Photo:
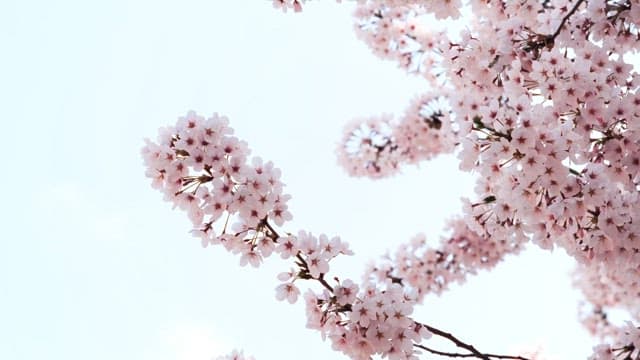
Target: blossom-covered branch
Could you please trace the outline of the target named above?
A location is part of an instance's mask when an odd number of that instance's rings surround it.
[[[481,359],[498,358],[525,359],[520,357],[482,353],[450,334],[432,326],[416,322],[410,316],[419,297],[417,292],[392,281],[367,281],[360,286],[349,279],[328,281],[330,261],[337,256],[353,254],[346,244],[336,237],[330,239],[324,234],[317,236],[304,231],[280,234],[275,227],[292,218],[285,205],[290,196],[284,194],[279,170],[270,163],[254,158],[248,163],[249,150],[246,144],[235,137],[225,118],[216,114],[206,119],[191,111],[184,117],[180,118],[176,126],[162,129],[157,142],[148,141],[142,152],[149,177],[153,179],[153,185],[165,193],[165,198],[186,211],[195,228],[193,234],[201,239],[203,245],[221,244],[229,251],[239,254],[241,265],[251,264],[256,267],[274,252],[284,259],[293,259],[294,268],[277,276],[282,283],[276,288],[276,298],[295,303],[300,293],[297,283],[303,279],[320,283],[321,292],[307,291],[305,297],[308,319],[307,326],[317,330],[332,341],[334,347],[355,359],[366,359],[375,354],[401,359],[414,358],[423,345],[423,341],[434,335],[444,338]]]
[[[450,116],[451,112],[450,107],[445,98],[431,94],[423,94],[413,100],[402,118],[394,122],[390,116],[373,117],[365,120],[354,120],[345,127],[344,136],[337,149],[338,161],[343,168],[352,176],[366,176],[374,179],[393,175],[399,172],[403,164],[413,164],[428,160],[440,154],[452,152],[457,141],[457,132]]]
[[[422,76],[431,90],[413,101],[403,116],[366,118],[348,125],[338,151],[340,162],[351,175],[378,178],[398,173],[402,165],[425,161],[439,154],[456,151],[462,170],[478,174],[475,198],[463,201],[463,216],[452,222],[452,235],[444,238],[438,248],[427,248],[423,235],[400,247],[396,254],[370,267],[362,284],[328,275],[331,259],[351,252],[342,240],[300,231],[296,235],[278,229],[291,218],[278,169],[257,157],[250,160],[247,144],[234,137],[226,119],[217,115],[206,119],[191,112],[174,127],[163,129],[157,143],[148,142],[143,153],[153,185],[164,192],[165,198],[186,211],[203,245],[220,244],[240,257],[241,264],[257,266],[274,252],[293,260],[293,268],[279,276],[276,298],[294,303],[300,295],[299,280],[316,281],[321,291],[304,293],[309,325],[330,339],[334,348],[356,359],[368,359],[373,353],[394,358],[414,358],[419,351],[450,357],[525,359],[519,356],[485,354],[448,333],[413,320],[409,315],[426,294],[443,292],[451,282],[461,282],[477,270],[491,268],[507,254],[516,253],[529,241],[545,249],[561,248],[578,261],[576,284],[585,294],[584,324],[607,343],[596,347],[592,359],[636,359],[640,356],[639,299],[640,265],[640,76],[629,55],[640,50],[640,3],[627,0],[499,0],[437,1],[359,0],[355,14],[357,35],[380,57],[394,60],[409,72]],[[435,19],[460,19],[465,6],[473,15],[460,33],[433,31],[428,24]],[[432,348],[426,341],[435,335],[448,340],[462,352],[450,352]],[[631,321],[624,325],[611,323],[606,315],[610,308],[626,311]],[[301,11],[303,0],[275,0],[276,7]]]
[[[516,249],[529,240],[546,249],[562,247],[580,263],[578,274],[580,286],[596,313],[584,319],[602,331],[609,326],[598,320],[600,310],[612,307],[625,310],[635,322],[639,312],[637,289],[640,276],[640,218],[640,127],[639,75],[628,55],[640,48],[640,4],[624,0],[489,1],[471,1],[467,3],[474,16],[460,34],[430,31],[428,22],[419,20],[433,11],[420,2],[367,1],[359,6],[354,15],[363,39],[374,53],[386,59],[401,59],[407,53],[399,43],[410,34],[429,34],[428,41],[418,41],[415,47],[431,72],[437,71],[438,83],[427,75],[428,84],[449,102],[451,109],[449,116],[457,131],[458,155],[462,169],[478,173],[476,200],[466,200],[464,221],[469,228],[486,238],[504,242],[508,248]],[[405,159],[398,155],[393,162],[401,165]]]

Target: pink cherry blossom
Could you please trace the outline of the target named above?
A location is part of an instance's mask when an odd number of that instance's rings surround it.
[[[361,117],[348,123],[337,149],[338,162],[350,176],[380,178],[397,174],[408,164],[417,164],[445,153],[455,153],[461,170],[476,173],[475,196],[462,200],[461,215],[450,222],[448,233],[432,245],[422,233],[398,247],[395,253],[369,265],[361,283],[331,274],[332,259],[353,253],[341,238],[300,230],[294,234],[281,229],[292,219],[279,170],[269,161],[250,156],[248,144],[234,136],[227,118],[218,114],[206,118],[190,111],[174,125],[160,130],[157,142],[147,140],[142,152],[148,179],[175,207],[185,212],[193,225],[192,233],[204,246],[219,245],[239,256],[241,265],[258,266],[275,252],[294,266],[280,276],[275,298],[296,303],[303,281],[312,287],[304,293],[308,327],[316,330],[337,350],[354,359],[368,359],[376,355],[393,359],[414,359],[424,353],[453,357],[527,359],[521,355],[499,355],[482,352],[447,332],[412,318],[413,311],[430,293],[441,294],[453,283],[463,283],[480,270],[490,270],[508,254],[517,255],[528,242],[549,250],[560,248],[576,260],[575,285],[584,294],[580,320],[602,343],[594,347],[591,359],[637,359],[640,355],[640,110],[640,76],[629,55],[640,50],[640,3],[628,0],[464,1],[359,0],[354,14],[356,34],[377,56],[426,81],[429,91],[409,101],[404,114]],[[466,10],[473,14],[460,32],[435,30],[430,24],[437,20],[457,21]],[[449,353],[431,347],[430,336],[450,341],[461,352]],[[302,11],[302,0],[274,0],[274,7]],[[623,324],[610,322],[608,312],[621,310],[629,319]]]

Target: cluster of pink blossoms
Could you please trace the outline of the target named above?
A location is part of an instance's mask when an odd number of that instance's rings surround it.
[[[637,327],[630,322],[627,322],[624,326],[619,329],[614,344],[600,344],[594,348],[594,353],[588,360],[600,360],[604,359],[608,360],[625,359],[636,359],[640,358],[640,328]]]
[[[293,269],[288,272],[284,272],[278,275],[278,279],[283,282],[276,289],[276,296],[278,300],[286,300],[290,303],[295,303],[300,293],[298,288],[295,284],[295,280],[306,280],[313,279],[318,281],[328,288],[331,286],[324,280],[325,274],[329,273],[329,262],[338,255],[353,255],[347,243],[341,241],[338,237],[328,238],[325,234],[321,234],[317,237],[310,233],[303,231],[299,231],[298,236],[290,236],[278,239],[278,246],[276,250],[283,259],[293,258],[298,269]]]
[[[451,119],[455,123],[461,169],[478,173],[477,193],[479,201],[465,201],[465,220],[470,229],[484,237],[508,242],[507,248],[514,248],[529,240],[544,248],[562,247],[579,262],[578,281],[594,312],[586,317],[593,330],[621,334],[620,329],[595,325],[594,317],[603,317],[607,308],[625,309],[636,324],[640,322],[638,283],[640,278],[640,114],[639,76],[628,56],[640,47],[640,4],[633,1],[592,0],[518,1],[471,1],[467,4],[475,16],[459,35],[430,31],[424,19],[429,13],[443,16],[429,7],[430,2],[402,2],[368,1],[356,10],[356,31],[378,56],[396,61],[401,67],[426,79],[451,104]],[[393,269],[403,267],[402,260]]]
[[[396,122],[388,115],[361,120],[357,119],[348,124],[345,129],[343,138],[337,149],[338,161],[350,176],[365,176],[373,178],[385,177],[397,173],[403,164],[413,164],[427,160],[438,154],[453,152],[456,138],[456,133],[450,118],[450,111],[443,99],[426,94],[415,98],[406,111],[403,117]]]
[[[318,294],[309,291],[305,297],[309,314],[308,326],[319,330],[334,342],[334,347],[356,358],[366,358],[375,353],[386,354],[396,358],[409,358],[414,353],[413,344],[428,335],[423,325],[416,324],[406,316],[412,312],[412,300],[396,285],[382,291],[371,285],[359,294],[359,287],[349,279],[332,286],[324,278],[329,271],[329,261],[341,254],[351,255],[348,245],[336,237],[330,239],[325,235],[315,236],[301,230],[297,236],[289,234],[280,236],[272,224],[279,226],[291,218],[286,205],[289,195],[283,195],[279,170],[255,157],[248,165],[249,150],[246,144],[233,136],[227,119],[216,114],[209,118],[202,117],[191,111],[185,117],[181,117],[175,127],[161,129],[157,143],[148,140],[142,151],[148,177],[152,178],[153,186],[164,192],[166,199],[186,212],[194,225],[193,234],[201,239],[204,246],[211,244],[223,244],[226,249],[241,255],[240,262],[258,267],[263,259],[276,252],[284,259],[293,258],[296,268],[277,276],[283,282],[276,289],[276,298],[294,303],[301,293],[295,282],[301,280],[315,280],[323,285],[324,291]],[[242,354],[235,352],[224,359],[243,359]],[[235,223],[227,229],[230,219]]]
[[[320,330],[324,337],[330,338],[334,350],[340,351],[354,359],[371,359],[372,355],[377,354],[393,359],[416,359],[419,353],[415,345],[431,337],[431,333],[425,325],[416,322],[409,317],[416,301],[415,295],[410,294],[398,284],[389,284],[385,287],[372,283],[365,283],[363,289],[359,293],[359,287],[349,280],[345,280],[331,292],[326,290],[320,294],[310,291],[305,294],[305,300],[308,316],[307,327]]]
[[[593,264],[589,265],[580,265],[574,272],[574,278],[575,286],[583,292],[586,302],[581,308],[581,319],[586,328],[606,342],[613,342],[623,336],[626,330],[611,322],[607,315],[610,310],[618,308],[629,309],[630,315],[634,320],[640,318],[640,278],[636,277],[634,281],[628,281],[624,275],[619,276],[611,272],[605,264]]]
[[[280,275],[276,298],[294,303],[301,294],[296,282],[309,279],[322,285],[321,293],[309,291],[305,296],[310,327],[320,330],[337,349],[358,360],[378,353],[393,359],[415,358],[420,350],[442,355],[420,343],[431,334],[447,338],[466,352],[447,356],[486,358],[499,357],[481,353],[444,332],[410,319],[412,308],[428,293],[440,293],[452,282],[461,282],[477,270],[492,268],[505,254],[518,252],[528,241],[546,249],[560,247],[577,260],[576,285],[583,291],[587,304],[582,322],[607,343],[594,348],[593,360],[631,359],[640,357],[640,129],[640,77],[630,60],[640,47],[640,2],[633,0],[481,0],[455,1],[359,0],[355,15],[357,35],[381,58],[393,60],[409,72],[424,78],[432,90],[411,103],[404,116],[394,121],[391,115],[357,121],[348,126],[338,152],[340,162],[351,175],[378,178],[397,173],[402,165],[427,160],[441,153],[457,151],[461,170],[477,173],[476,199],[463,201],[463,218],[452,222],[452,235],[443,239],[439,248],[430,250],[422,236],[399,248],[396,254],[371,267],[360,287],[348,279],[331,285],[325,278],[332,257],[350,252],[340,240],[304,233],[279,235],[272,225],[281,225],[289,218],[278,170],[256,158],[249,165],[247,145],[232,136],[225,119],[217,116],[206,120],[191,113],[173,128],[163,130],[158,144],[148,143],[144,153],[149,175],[170,201],[187,211],[203,244],[223,243],[228,249],[241,254],[241,261],[256,266],[273,251],[295,260],[295,268]],[[474,15],[459,34],[430,31],[429,20],[460,17],[464,4]],[[607,313],[611,308],[625,310],[631,321],[624,324],[610,324]],[[275,0],[274,6],[300,11],[302,0]],[[235,224],[226,229],[230,218]]]
[[[241,255],[241,264],[250,264],[257,267],[264,257],[269,256],[275,248],[276,235],[270,227],[268,220],[280,226],[292,217],[287,208],[287,202],[290,196],[282,193],[283,185],[280,179],[280,171],[270,162],[264,162],[256,156],[248,163],[249,150],[246,143],[233,136],[227,118],[215,114],[209,118],[200,117],[194,112],[189,112],[185,117],[181,117],[175,127],[161,128],[157,144],[148,140],[142,151],[144,162],[147,167],[146,175],[153,179],[153,187],[165,193],[165,199],[186,212],[194,227],[193,234],[201,239],[203,246],[222,243],[228,250]]]
[[[418,234],[408,243],[402,244],[397,250],[393,257],[388,256],[379,263],[371,264],[365,276],[380,282],[388,281],[401,284],[415,293],[419,303],[428,294],[440,294],[447,289],[450,283],[462,283],[466,281],[468,275],[476,274],[478,270],[487,270],[492,268],[496,265],[508,254],[516,254],[522,249],[525,239],[515,242],[508,241],[503,238],[491,238],[479,235],[470,229],[462,219],[456,219],[449,222],[451,234],[442,238],[440,246],[436,248],[427,246],[425,234]]]
[[[186,211],[194,226],[193,235],[199,237],[205,247],[209,244],[222,244],[228,251],[241,254],[240,263],[259,266],[263,259],[276,252],[284,259],[292,259],[295,266],[290,271],[279,274],[278,278],[282,283],[276,287],[276,299],[296,302],[300,294],[297,282],[307,280],[320,284],[321,292],[309,290],[305,295],[309,328],[315,329],[332,342],[334,348],[356,359],[367,359],[376,354],[393,359],[415,359],[421,351],[439,353],[421,343],[434,333],[469,351],[468,355],[487,359],[495,356],[481,353],[453,336],[434,327],[417,322],[410,317],[413,307],[422,296],[420,291],[392,279],[369,279],[361,286],[348,279],[340,281],[336,276],[328,282],[329,262],[337,256],[353,254],[347,244],[336,237],[330,238],[323,234],[316,236],[302,230],[296,235],[289,233],[280,234],[276,228],[292,217],[285,206],[289,196],[283,194],[279,171],[269,162],[265,163],[258,158],[253,158],[250,166],[247,162],[249,151],[245,143],[234,137],[226,119],[216,114],[207,119],[189,111],[186,117],[181,117],[175,127],[161,129],[157,144],[148,140],[142,152],[148,175],[152,180],[153,186],[165,193],[165,199]],[[459,238],[456,243],[468,242],[472,248],[474,240]],[[232,353],[231,359],[242,359],[242,353]],[[227,229],[230,220],[235,223]]]
[[[283,258],[293,257],[297,268],[280,274],[277,278],[284,282],[276,288],[276,298],[294,303],[300,294],[295,282],[301,280],[315,280],[322,285],[322,292],[307,291],[304,297],[307,310],[307,327],[320,331],[323,337],[331,341],[334,349],[342,352],[354,359],[370,359],[372,355],[379,354],[394,359],[413,359],[417,351],[414,345],[431,336],[426,326],[415,322],[409,316],[412,312],[416,297],[397,284],[388,283],[381,286],[372,282],[364,285],[362,289],[350,279],[341,281],[336,277],[331,283],[324,279],[329,270],[329,261],[339,254],[352,254],[346,245],[337,238],[329,239],[323,235],[316,237],[301,230],[297,237],[291,236],[281,241],[279,246],[288,250],[279,252]]]

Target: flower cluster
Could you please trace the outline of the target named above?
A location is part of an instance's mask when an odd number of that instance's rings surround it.
[[[334,349],[341,351],[355,359],[368,359],[374,354],[381,354],[392,359],[401,359],[410,358],[416,351],[413,345],[430,336],[424,325],[414,322],[409,316],[412,312],[416,297],[398,285],[390,283],[379,286],[373,282],[365,283],[362,292],[358,285],[349,279],[341,281],[335,278],[336,284],[332,285],[324,278],[329,271],[329,261],[340,254],[351,255],[348,245],[336,237],[330,239],[324,235],[316,237],[301,230],[297,237],[291,236],[281,240],[276,250],[284,258],[294,257],[297,269],[282,273],[277,278],[284,282],[276,288],[276,298],[294,303],[301,292],[294,283],[298,280],[316,280],[323,286],[323,292],[317,293],[310,290],[304,295],[307,311],[307,327],[320,331],[324,338],[330,338]]]
[[[424,327],[417,326],[407,317],[412,309],[410,300],[396,285],[382,291],[372,285],[357,299],[359,287],[348,279],[332,287],[324,278],[329,271],[329,262],[339,254],[350,255],[349,246],[336,237],[318,236],[302,231],[295,236],[291,234],[280,236],[270,222],[280,225],[291,218],[286,205],[289,196],[281,194],[283,185],[280,181],[280,171],[270,162],[264,163],[260,158],[253,158],[250,165],[247,161],[249,150],[246,144],[233,136],[227,119],[216,114],[206,119],[190,111],[185,117],[181,117],[175,127],[162,129],[157,143],[148,141],[142,151],[148,177],[152,178],[153,186],[163,191],[166,199],[187,212],[195,228],[194,234],[202,239],[204,245],[222,243],[230,251],[241,254],[240,264],[260,265],[262,259],[275,252],[284,259],[293,258],[297,269],[277,276],[283,283],[276,288],[276,298],[294,303],[301,292],[295,284],[296,280],[316,280],[324,287],[324,292],[316,296],[311,292],[306,296],[308,307],[313,297],[314,308],[309,308],[309,327],[319,329],[334,342],[334,346],[356,358],[376,353],[409,355],[413,353],[413,342],[425,337]],[[224,226],[218,235],[214,230],[214,224],[224,218]],[[242,353],[235,352],[222,359],[244,359]],[[233,217],[235,221],[231,232],[227,232],[228,220]]]
[[[430,159],[438,154],[452,152],[456,141],[456,134],[450,116],[450,110],[444,98],[426,94],[414,99],[402,118],[394,122],[389,115],[362,120],[356,119],[346,126],[343,138],[337,149],[338,159],[339,164],[352,176],[365,176],[373,178],[378,178],[396,174],[404,163],[413,164]]]
[[[148,141],[143,151],[148,176],[174,205],[186,211],[204,245],[221,243],[229,250],[240,255],[241,263],[256,266],[273,252],[294,260],[294,268],[278,277],[282,283],[276,289],[276,298],[294,303],[301,294],[297,281],[304,280],[320,283],[322,291],[305,293],[309,325],[330,339],[335,348],[356,359],[367,359],[376,353],[394,359],[414,358],[420,349],[444,356],[525,359],[521,357],[484,354],[445,332],[414,321],[408,316],[427,293],[440,293],[452,282],[461,282],[477,270],[491,268],[507,254],[518,252],[527,241],[549,250],[559,246],[579,262],[575,280],[589,305],[583,319],[588,328],[611,344],[596,346],[592,359],[637,358],[640,354],[640,330],[630,322],[624,328],[608,322],[606,315],[609,309],[624,309],[635,323],[640,322],[640,92],[640,77],[629,55],[640,50],[640,2],[627,0],[537,0],[503,1],[469,0],[465,3],[475,16],[459,35],[427,30],[431,19],[457,18],[461,15],[462,1],[361,0],[355,13],[357,35],[380,57],[396,61],[409,72],[422,76],[435,90],[412,101],[404,115],[395,120],[390,115],[355,121],[348,125],[338,149],[339,161],[350,175],[378,178],[397,173],[402,165],[416,163],[456,149],[461,169],[478,174],[475,199],[463,201],[463,218],[452,222],[452,232],[437,249],[427,248],[424,236],[419,236],[383,262],[371,267],[362,285],[346,280],[326,281],[330,259],[351,252],[341,240],[302,232],[295,235],[274,230],[291,218],[278,169],[259,158],[249,159],[248,145],[233,136],[226,118],[216,115],[206,119],[191,112],[174,127],[162,129],[157,143]],[[431,334],[445,338],[466,352],[448,354],[420,345]],[[303,0],[274,0],[275,7],[300,11]]]
[[[637,295],[640,261],[640,198],[640,77],[628,55],[640,49],[640,5],[633,1],[577,0],[490,2],[472,0],[468,3],[474,15],[472,22],[459,36],[425,31],[422,15],[432,12],[431,5],[373,1],[360,5],[355,14],[358,34],[379,57],[394,60],[409,70],[416,69],[450,101],[451,117],[458,132],[461,169],[479,174],[475,201],[466,200],[464,211],[467,227],[486,238],[499,239],[512,246],[530,240],[544,248],[562,247],[581,263],[581,289],[597,311],[614,306],[627,310],[636,321],[639,305]],[[605,330],[590,319],[593,329]],[[401,163],[404,159],[399,155],[394,162]]]
[[[331,292],[326,290],[318,294],[310,291],[305,294],[308,321],[307,327],[321,331],[323,335],[331,340],[334,349],[342,352],[354,359],[370,359],[372,355],[377,354],[393,359],[413,359],[417,351],[414,344],[420,344],[423,339],[427,339],[432,335],[425,326],[414,321],[409,316],[413,310],[416,298],[397,284],[388,284],[384,289],[373,283],[365,283],[364,287],[359,293],[359,287],[349,280],[345,280]]]
[[[490,238],[479,235],[470,229],[462,219],[454,219],[449,224],[451,235],[443,238],[439,247],[429,247],[424,234],[416,235],[411,242],[400,245],[393,257],[388,256],[380,262],[370,265],[365,278],[374,279],[379,282],[390,282],[400,284],[414,292],[419,303],[428,294],[440,294],[447,289],[450,283],[463,283],[469,275],[476,274],[478,270],[492,268],[497,264],[508,254],[517,254],[522,248],[526,238],[515,236],[511,239],[499,238]]]
[[[629,315],[632,321],[640,323],[640,274],[640,268],[630,269],[628,273],[615,272],[616,268],[604,263],[587,265],[580,265],[574,272],[574,282],[576,287],[582,291],[587,302],[581,309],[581,320],[589,331],[603,340],[612,340],[620,337],[618,326],[610,321],[608,315],[612,310],[629,309]]]
[[[332,259],[341,254],[346,255],[352,255],[353,253],[349,248],[347,243],[343,242],[337,237],[329,239],[326,235],[322,234],[318,237],[304,231],[300,231],[297,236],[289,236],[279,240],[279,244],[276,250],[283,259],[293,258],[298,269],[282,273],[278,275],[278,279],[283,282],[276,289],[276,298],[281,301],[286,299],[289,303],[294,303],[297,299],[300,293],[298,287],[294,284],[296,280],[317,280],[328,289],[333,290],[331,286],[327,283],[324,277],[329,271],[329,263]]]
[[[629,359],[636,359],[640,358],[640,327],[635,326],[631,322],[627,322],[623,327],[617,329],[618,334],[613,345],[601,344],[594,348],[594,353],[588,360],[606,360]]]
[[[388,279],[370,279],[359,285],[348,279],[341,281],[336,276],[328,282],[329,262],[339,255],[352,255],[348,245],[337,237],[330,238],[323,234],[317,236],[301,230],[297,235],[279,232],[273,227],[291,218],[286,205],[289,196],[283,195],[279,172],[272,163],[253,158],[249,166],[248,159],[249,150],[246,144],[233,136],[227,119],[216,114],[207,119],[190,111],[185,117],[181,117],[176,126],[162,129],[157,144],[148,140],[142,152],[148,175],[152,180],[153,186],[164,192],[165,198],[186,211],[195,227],[194,234],[202,239],[204,245],[222,243],[230,252],[239,253],[241,266],[249,263],[257,268],[263,260],[274,252],[284,259],[292,259],[295,267],[277,276],[282,283],[276,287],[276,299],[295,303],[300,294],[297,282],[303,280],[320,283],[321,292],[308,291],[305,296],[308,317],[307,326],[320,331],[324,338],[330,338],[334,348],[356,359],[368,359],[376,353],[393,359],[414,359],[422,350],[437,354],[443,353],[421,345],[422,341],[435,334],[468,351],[465,356],[486,359],[502,356],[484,354],[450,334],[428,325],[419,323],[410,317],[414,306],[422,296],[420,292]],[[462,235],[454,241],[453,247],[467,248],[462,252],[470,258],[476,253],[480,262],[493,261],[488,253],[470,249],[465,245],[475,242],[476,238],[466,238]],[[243,359],[242,353],[235,352],[223,359]],[[222,229],[218,234],[213,231],[224,217]],[[229,233],[226,228],[232,217],[234,222]]]
[[[268,221],[281,225],[292,218],[287,206],[289,195],[283,194],[283,184],[280,180],[280,171],[270,162],[264,162],[257,156],[248,161],[249,151],[246,143],[233,136],[226,117],[215,114],[209,118],[204,118],[191,111],[185,117],[181,117],[175,127],[161,128],[157,143],[148,140],[142,151],[144,162],[147,168],[146,175],[153,179],[153,186],[165,193],[165,199],[186,212],[194,226],[193,234],[201,239],[203,246],[222,243],[228,250],[241,255],[241,264],[257,265],[274,251],[277,238]],[[230,227],[228,221],[234,221]]]
[[[365,176],[373,178],[385,177],[398,171],[401,159],[398,148],[392,133],[391,116],[385,115],[366,119],[355,119],[345,126],[343,139],[338,145],[336,152],[338,156],[338,162],[350,176]]]
[[[441,58],[434,50],[445,44],[439,42],[442,38],[438,33],[434,33],[431,26],[425,23],[423,17],[427,10],[424,5],[428,2],[412,2],[368,1],[360,4],[354,13],[356,35],[368,45],[376,55],[384,59],[396,61],[402,68],[411,73],[421,75],[434,84],[439,75],[437,64]],[[436,3],[453,5],[454,1]]]

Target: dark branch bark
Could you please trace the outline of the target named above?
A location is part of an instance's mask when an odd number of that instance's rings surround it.
[[[483,353],[478,350],[472,345],[466,343],[457,338],[453,335],[429,325],[423,324],[419,324],[423,326],[434,335],[439,336],[448,340],[453,343],[458,347],[470,352],[466,354],[458,353],[453,353],[435,350],[419,344],[414,344],[414,346],[438,355],[451,357],[470,358],[476,358],[484,360],[499,359],[526,360],[531,360],[521,356],[503,355],[487,353]]]
[[[550,36],[551,41],[554,41],[555,39],[560,33],[565,24],[568,20],[577,10],[580,6],[581,4],[585,2],[585,0],[578,0],[574,6],[563,18],[561,22],[555,32],[551,35]]]

